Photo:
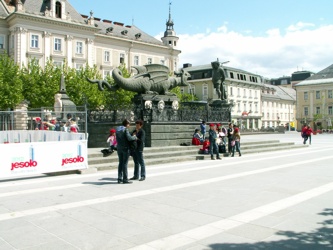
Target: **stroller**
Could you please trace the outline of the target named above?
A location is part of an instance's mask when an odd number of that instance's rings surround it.
[[[102,149],[101,152],[103,153],[103,157],[105,157],[110,156],[113,152],[117,150],[117,148],[112,145],[113,146],[111,146],[108,148]]]

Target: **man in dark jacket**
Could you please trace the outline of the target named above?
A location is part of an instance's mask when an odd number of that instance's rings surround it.
[[[223,158],[220,158],[219,153],[217,142],[217,133],[215,128],[215,124],[210,124],[209,136],[210,148],[209,148],[211,156],[211,160],[215,160],[214,156],[214,152],[216,152],[216,159],[222,160],[221,159]]]
[[[137,122],[136,120],[136,130],[131,134],[136,134],[137,138],[137,145],[135,149],[133,150],[134,170],[134,176],[129,180],[135,180],[144,181],[146,177],[145,164],[143,157],[143,151],[145,144],[145,132],[142,128],[143,126],[143,122],[142,120],[138,120]],[[140,165],[141,167],[141,173],[140,170]],[[139,176],[141,177],[139,180]]]
[[[231,123],[229,123],[229,126],[227,130],[228,144],[228,153],[231,154],[232,152],[232,148],[231,143],[234,132],[233,124]]]
[[[128,130],[130,123],[126,118],[122,123],[122,126],[117,127],[116,134],[117,146],[117,150],[119,162],[118,167],[118,183],[122,183],[127,184],[132,183],[132,182],[128,180],[128,173],[127,169],[129,154],[130,156],[129,147],[129,143],[130,141],[134,141],[138,138],[135,135],[131,136]]]

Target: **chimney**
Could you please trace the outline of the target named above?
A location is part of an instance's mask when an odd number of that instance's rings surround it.
[[[124,23],[116,22],[114,22],[115,25],[122,26],[124,25]]]
[[[192,64],[188,63],[184,63],[186,64],[183,64],[183,68],[193,67],[192,66]]]

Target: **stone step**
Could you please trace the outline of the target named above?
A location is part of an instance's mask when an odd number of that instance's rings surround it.
[[[196,146],[193,145],[189,146],[176,146],[158,147],[145,147],[144,152],[146,154],[151,153],[165,151],[163,152],[180,151],[189,151],[198,150],[200,146]],[[89,153],[89,158],[92,157],[92,158],[97,157],[101,157],[102,155],[101,150],[104,148],[95,148],[97,149],[89,150],[92,153]],[[115,154],[116,156],[116,151]]]
[[[256,154],[266,152],[271,152],[285,150],[297,149],[301,148],[308,147],[308,145],[300,145],[290,144],[289,142],[289,144],[281,146],[270,146],[266,145],[265,147],[256,147],[244,149],[241,145],[241,151],[242,155],[251,154]],[[197,154],[195,157],[196,160],[210,159],[210,155],[206,154]],[[223,153],[225,154],[219,154],[223,157],[232,157],[227,153]],[[235,151],[235,157],[238,157],[238,152]]]
[[[170,146],[168,147],[146,148],[145,147],[144,154],[145,159],[158,159],[173,156],[177,157],[178,156],[186,156],[189,154],[197,154],[202,146]],[[294,143],[290,143],[286,142],[285,143],[281,143],[277,141],[268,141],[266,142],[245,142],[241,144],[241,150],[245,152],[249,149],[256,148],[256,149],[267,148],[271,149],[277,147],[285,147],[294,145]],[[88,160],[88,164],[91,165],[118,162],[117,152],[114,152],[113,154],[107,157],[103,157],[101,153],[89,154]]]
[[[146,165],[149,166],[160,164],[166,164],[172,162],[179,162],[195,160],[201,160],[210,159],[210,155],[199,154],[199,149],[203,146],[176,146],[144,148],[144,156]],[[249,141],[241,142],[241,149],[242,155],[248,154],[285,150],[295,149],[305,147],[308,145],[296,145],[292,142],[281,142],[278,140],[268,140],[266,141]],[[116,151],[111,155],[107,157],[103,157],[101,151],[100,153],[101,148],[89,149],[88,158],[89,170],[79,171],[82,173],[98,170],[98,171],[105,170],[116,169],[118,165],[118,159]],[[129,169],[135,167],[131,156],[129,159],[128,165]],[[224,157],[229,157],[229,154],[220,154]],[[238,156],[237,152],[235,156]]]
[[[148,148],[144,150],[144,156],[145,160],[152,159],[161,159],[172,156],[176,157],[185,156],[189,154],[194,154],[198,153],[199,149],[199,146],[183,147],[174,147],[170,146],[172,147],[168,147],[151,150],[147,150]],[[99,155],[90,156],[92,155],[88,155],[88,164],[91,165],[107,163],[111,163],[115,162],[118,163],[118,159],[117,152],[115,152],[109,156],[105,157],[103,157],[101,152]]]

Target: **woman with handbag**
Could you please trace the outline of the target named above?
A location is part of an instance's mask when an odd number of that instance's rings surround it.
[[[137,120],[136,123],[136,128],[133,132],[132,134],[136,134],[137,137],[136,146],[132,152],[132,155],[134,163],[134,174],[132,178],[129,179],[131,180],[135,180],[144,181],[146,178],[145,162],[144,161],[143,152],[145,145],[145,132],[142,128],[144,123],[142,120]]]
[[[234,132],[232,138],[231,144],[232,148],[232,156],[230,157],[234,157],[235,149],[238,153],[239,151],[239,156],[241,156],[240,145],[240,133],[238,128],[236,128],[238,127],[234,128]]]

